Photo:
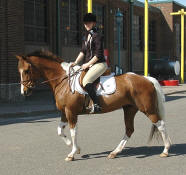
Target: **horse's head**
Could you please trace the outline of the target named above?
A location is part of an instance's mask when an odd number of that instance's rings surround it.
[[[16,56],[16,57],[18,60],[18,70],[20,74],[21,80],[21,94],[27,96],[31,95],[32,94],[32,90],[35,86],[35,84],[38,74],[37,72],[31,64],[27,61],[26,57],[22,56]]]

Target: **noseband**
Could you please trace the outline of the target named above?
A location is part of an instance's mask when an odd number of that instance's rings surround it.
[[[29,74],[30,78],[31,79],[22,81],[19,83],[30,89],[33,89],[35,86],[34,81],[32,77],[33,77],[33,71],[31,68],[30,75]]]

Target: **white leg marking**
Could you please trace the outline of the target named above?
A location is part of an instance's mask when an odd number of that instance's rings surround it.
[[[117,154],[123,150],[129,138],[125,133],[124,139],[123,137],[123,141],[122,139],[121,142],[119,144],[116,148],[111,154],[114,153],[112,154]]]
[[[161,134],[163,139],[164,145],[165,146],[163,152],[164,153],[168,155],[168,151],[170,147],[171,144],[170,139],[168,135],[166,130],[165,123],[163,120],[159,120],[158,122],[154,124],[158,129],[159,130]]]
[[[21,93],[23,96],[24,92],[24,85],[21,83]],[[23,81],[23,77],[22,76],[23,70],[21,68],[20,72],[21,82],[22,82]]]
[[[57,129],[58,135],[59,136],[61,136],[64,141],[66,144],[66,145],[70,146],[71,145],[71,141],[64,135],[64,129],[67,124],[68,123],[60,122],[60,124],[59,124]]]
[[[70,130],[72,141],[72,150],[70,154],[68,154],[68,157],[64,160],[69,161],[70,158],[70,161],[72,157],[73,159],[76,152],[77,154],[79,151],[79,147],[77,145],[77,125],[75,128],[71,129]]]

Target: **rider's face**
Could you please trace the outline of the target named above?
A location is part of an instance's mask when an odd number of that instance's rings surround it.
[[[85,24],[84,22],[85,29],[88,31],[92,29],[95,25],[95,22],[86,22]]]

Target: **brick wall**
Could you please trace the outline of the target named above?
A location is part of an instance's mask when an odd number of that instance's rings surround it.
[[[18,91],[18,89],[15,84],[11,84],[11,83],[18,82],[19,78],[18,77],[17,65],[17,61],[15,57],[16,54],[21,53],[22,53],[24,49],[23,46],[24,45],[23,38],[24,31],[23,24],[24,19],[23,10],[24,10],[23,5],[23,0],[16,1],[12,0],[1,0],[3,5],[0,9],[0,19],[1,23],[0,34],[1,41],[0,48],[1,51],[0,56],[0,85],[1,83],[0,90],[0,98],[4,100],[10,100],[13,95],[14,99],[18,95],[15,95],[16,91]]]

